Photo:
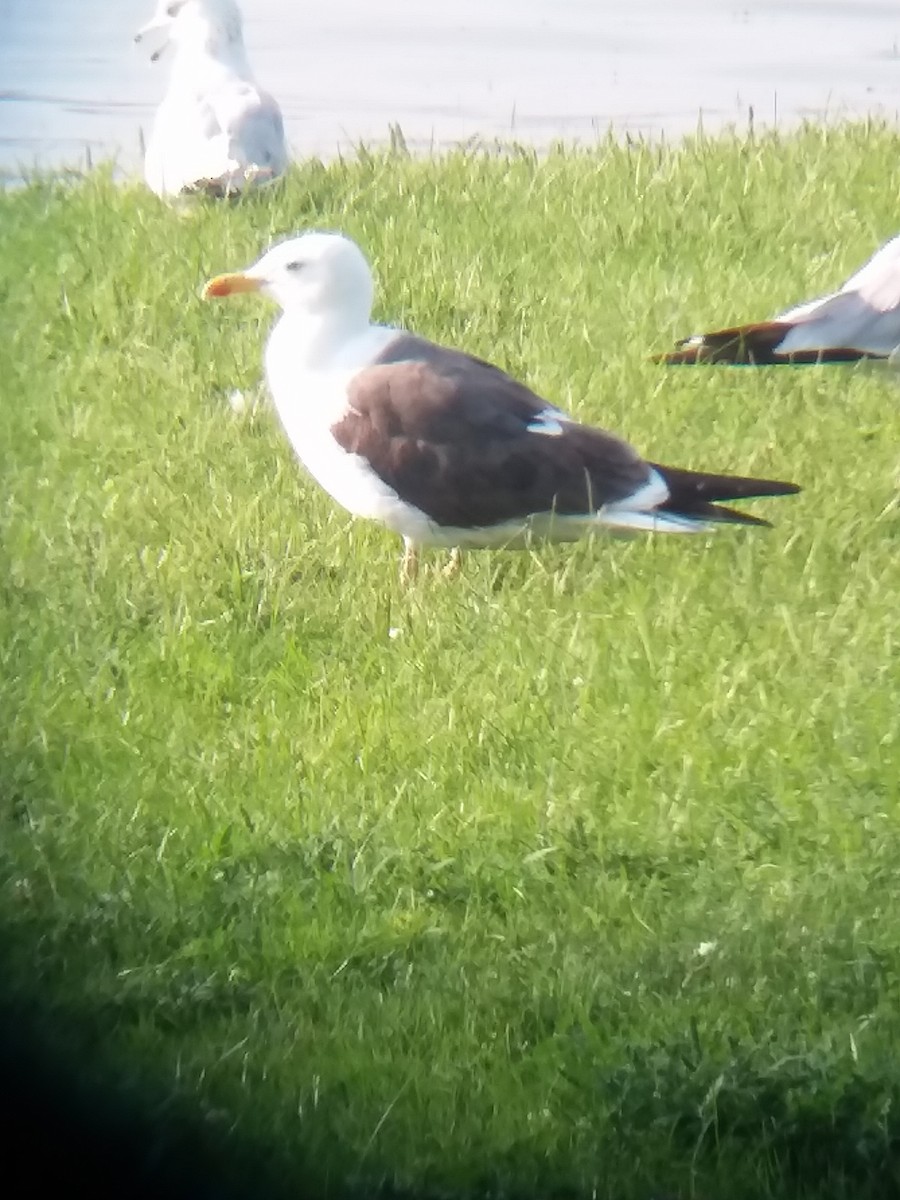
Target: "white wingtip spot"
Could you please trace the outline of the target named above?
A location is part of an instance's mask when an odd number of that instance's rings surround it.
[[[553,437],[560,436],[564,433],[564,424],[569,419],[557,409],[549,408],[540,412],[526,427],[527,431]]]

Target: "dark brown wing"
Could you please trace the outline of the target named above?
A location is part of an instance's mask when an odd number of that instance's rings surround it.
[[[841,347],[799,350],[789,353],[779,353],[777,348],[794,326],[790,321],[768,321],[724,329],[681,340],[674,351],[654,356],[654,360],[669,365],[721,364],[762,366],[769,365],[813,365],[823,363],[852,362],[869,356],[863,352]]]
[[[582,514],[631,496],[650,480],[650,469],[630,446],[612,435],[556,416],[550,404],[491,364],[410,335],[400,335],[378,361],[355,376],[349,387],[349,411],[331,430],[344,450],[362,455],[402,499],[418,507],[439,525],[465,528],[484,527],[541,513]]]

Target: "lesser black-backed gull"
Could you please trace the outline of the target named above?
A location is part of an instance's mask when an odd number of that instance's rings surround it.
[[[168,91],[156,114],[145,157],[145,177],[149,188],[161,197],[197,192],[213,196],[235,195],[252,186],[269,182],[285,171],[289,160],[281,113],[274,99],[256,85],[245,51],[240,10],[234,0],[160,0],[155,15],[137,34],[135,40],[148,44],[154,62],[170,47],[174,55]]]
[[[769,320],[725,328],[680,340],[675,350],[657,358],[668,365],[692,365],[702,363],[723,363],[735,365],[802,365],[849,362],[865,358],[884,359],[892,357],[900,348],[900,235],[883,245],[839,290],[784,311]]]
[[[312,232],[277,245],[246,271],[214,277],[203,289],[206,298],[256,291],[275,300],[284,310],[269,339],[265,357],[268,385],[282,422],[298,456],[314,478],[350,513],[379,521],[405,539],[404,577],[412,577],[418,546],[514,547],[538,538],[569,542],[598,527],[679,532],[701,531],[715,521],[758,526],[767,522],[714,503],[798,492],[797,485],[779,481],[694,472],[646,462],[628,444],[608,432],[579,423],[490,363],[399,329],[370,323],[374,286],[368,262],[356,244],[340,234]]]

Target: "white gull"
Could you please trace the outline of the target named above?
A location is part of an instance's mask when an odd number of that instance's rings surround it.
[[[269,182],[284,172],[289,161],[282,116],[276,101],[255,82],[244,47],[241,15],[235,0],[160,0],[154,18],[136,34],[135,41],[148,46],[154,62],[169,50],[173,56],[169,88],[156,114],[145,157],[145,179],[152,191],[163,197],[199,191],[214,196],[236,195],[252,185]]]

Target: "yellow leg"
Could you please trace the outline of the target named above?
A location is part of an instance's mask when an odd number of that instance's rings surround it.
[[[443,577],[448,580],[453,580],[460,574],[462,558],[462,552],[460,547],[457,546],[452,548],[449,559],[441,572]]]
[[[408,586],[417,580],[419,561],[418,554],[418,547],[410,538],[404,538],[404,552],[400,566],[400,581],[403,586]]]

